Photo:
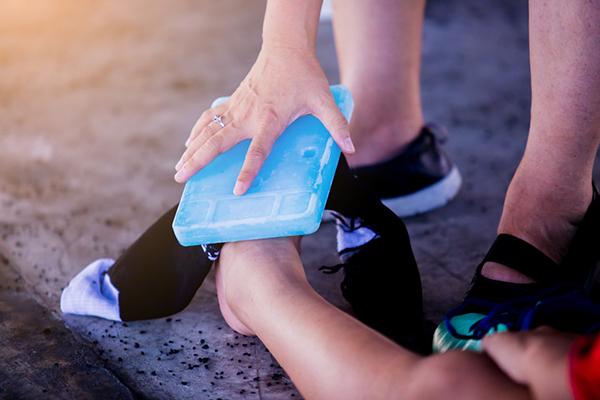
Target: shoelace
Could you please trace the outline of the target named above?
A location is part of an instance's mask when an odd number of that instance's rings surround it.
[[[465,340],[480,340],[492,330],[497,330],[500,325],[506,326],[509,330],[516,331],[529,330],[533,328],[537,316],[544,313],[551,314],[575,312],[584,312],[598,321],[588,326],[585,333],[590,333],[600,330],[600,305],[586,298],[581,289],[567,289],[561,286],[555,286],[533,296],[525,296],[500,304],[481,299],[468,299],[463,304],[449,312],[444,321],[447,330],[455,337]],[[467,334],[458,333],[452,324],[451,319],[462,314],[471,306],[490,308],[490,312],[485,317],[471,325]]]
[[[344,232],[349,233],[353,232],[362,227],[360,218],[356,217],[346,217],[339,213],[334,211],[330,211],[332,216],[337,220],[337,226],[341,228]]]
[[[325,274],[334,274],[341,270],[341,269],[345,267],[346,264],[342,263],[339,264],[331,266],[322,266],[317,269]]]

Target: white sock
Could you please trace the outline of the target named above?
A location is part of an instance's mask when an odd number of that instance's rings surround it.
[[[348,258],[360,247],[380,236],[376,232],[365,226],[363,226],[360,218],[350,218],[336,212],[332,212],[332,213],[336,220],[337,238],[337,250],[343,262]]]
[[[61,311],[66,314],[72,314],[86,316],[94,316],[115,321],[121,321],[119,307],[119,293],[116,287],[111,283],[110,278],[107,272],[114,263],[114,259],[99,259],[90,264],[74,277],[63,291],[61,296],[60,305]]]

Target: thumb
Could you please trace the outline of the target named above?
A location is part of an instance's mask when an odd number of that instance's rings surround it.
[[[349,154],[353,154],[355,151],[355,147],[351,139],[348,121],[340,111],[335,102],[332,95],[328,92],[326,95],[322,96],[312,108],[313,114],[320,120],[344,153]]]
[[[500,369],[516,382],[523,384],[527,383],[525,359],[527,344],[527,339],[524,335],[517,333],[510,333],[498,333],[493,335],[487,336],[483,339],[483,349],[487,354],[497,365]]]

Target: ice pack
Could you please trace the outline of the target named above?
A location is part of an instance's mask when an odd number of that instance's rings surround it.
[[[217,157],[207,166],[194,175],[186,184],[173,223],[174,233],[181,245],[186,246],[309,234],[318,229],[340,155],[340,150],[320,120],[310,114],[300,117],[287,127],[275,143],[260,172],[244,195],[238,196],[233,194],[234,185],[243,163],[250,141],[245,140]],[[349,120],[353,109],[353,101],[348,89],[338,84],[330,88],[337,105],[345,117]],[[222,103],[227,98],[218,98],[212,106]]]

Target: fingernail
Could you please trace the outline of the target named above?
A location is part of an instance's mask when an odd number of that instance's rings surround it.
[[[183,170],[180,170],[175,174],[174,179],[179,182],[180,182],[182,177],[184,174],[183,175]]]
[[[179,170],[183,164],[183,161],[184,160],[180,159],[175,166],[175,168],[178,172]]]
[[[189,136],[185,143],[185,147],[187,148],[188,147],[190,142],[190,139]]]
[[[237,181],[234,187],[233,194],[234,192],[234,195],[238,196],[242,195],[245,192],[246,186],[245,182]]]
[[[344,139],[343,143],[344,151],[344,152],[349,153],[353,153],[355,152],[355,148],[351,138],[347,137],[349,138]]]

